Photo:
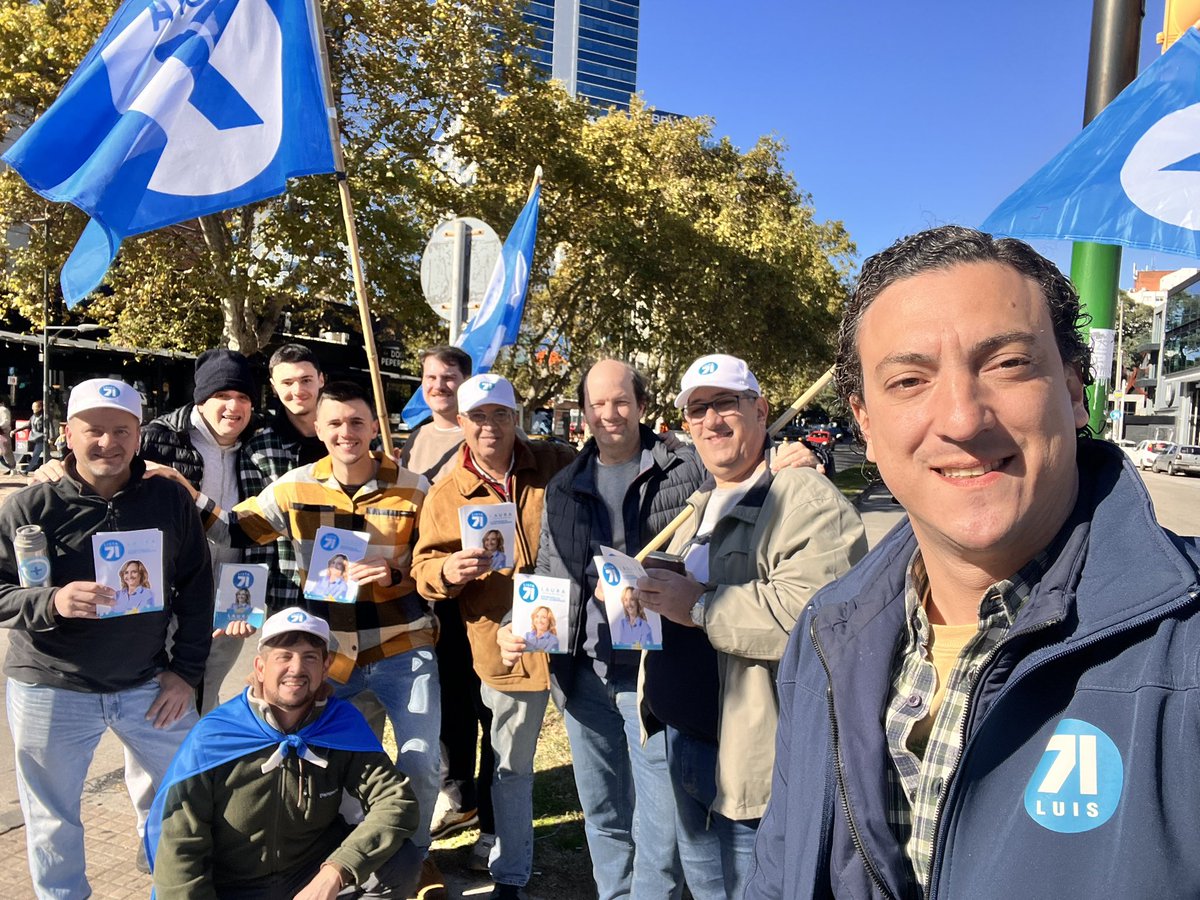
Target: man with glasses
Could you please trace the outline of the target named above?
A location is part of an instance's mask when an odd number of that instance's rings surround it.
[[[794,624],[814,592],[845,572],[866,552],[865,532],[857,512],[825,478],[807,469],[786,469],[772,475],[766,461],[768,407],[754,375],[740,358],[718,354],[700,357],[685,372],[675,406],[683,411],[707,477],[687,502],[695,513],[673,538],[669,551],[683,558],[686,574],[655,568],[637,583],[641,603],[664,616],[663,651],[646,654],[642,698],[650,727],[665,726],[668,758],[675,794],[680,852],[689,887],[696,899],[740,897],[749,875],[755,833],[769,797],[778,709],[774,675]]]

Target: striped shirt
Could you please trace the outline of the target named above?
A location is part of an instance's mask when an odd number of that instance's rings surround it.
[[[952,669],[945,686],[944,699],[937,710],[922,754],[909,739],[915,725],[931,714],[930,704],[937,689],[937,674],[929,653],[930,625],[925,606],[930,587],[919,549],[910,561],[905,586],[906,629],[893,665],[892,689],[884,717],[885,736],[893,765],[888,767],[889,798],[888,821],[911,866],[913,885],[923,888],[928,880],[940,801],[959,760],[965,720],[978,677],[995,648],[1001,643],[1033,588],[1045,571],[1047,558],[1040,554],[1010,580],[1001,580],[988,587],[979,603],[977,633],[967,642]]]
[[[374,453],[379,465],[375,477],[361,486],[351,499],[333,475],[330,457],[293,470],[266,487],[261,493],[238,504],[231,513],[222,511],[203,493],[197,501],[207,527],[219,527],[218,522],[242,532],[247,540],[264,545],[284,535],[289,538],[298,561],[300,582],[304,581],[317,529],[323,526],[366,532],[369,536],[368,557],[383,556],[394,573],[391,586],[361,585],[355,604],[302,600],[305,608],[327,620],[336,643],[329,677],[345,683],[356,665],[364,665],[416,648],[434,644],[437,624],[426,603],[416,592],[411,573],[412,549],[417,539],[417,520],[429,485],[425,478],[400,468],[384,454]]]

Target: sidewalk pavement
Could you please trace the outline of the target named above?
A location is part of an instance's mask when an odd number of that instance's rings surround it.
[[[135,815],[123,782],[123,756],[120,743],[110,731],[106,733],[95,754],[82,800],[81,816],[84,827],[88,875],[95,897],[105,900],[145,899],[151,892],[151,878],[138,872],[135,865],[137,851]],[[3,885],[0,895],[10,900],[23,900],[34,897],[26,861],[26,835],[17,798],[12,745],[6,722],[0,730],[0,859],[8,860],[3,869]],[[486,874],[474,873],[467,868],[470,845],[443,848],[435,844],[433,856],[446,877],[451,899],[487,897],[492,885]],[[862,512],[869,542],[873,546],[904,514],[887,493],[878,493],[864,503]],[[253,658],[255,642],[248,639],[233,669],[221,687],[222,699],[234,696],[241,688]],[[0,478],[0,499],[24,483],[24,478]],[[7,651],[8,631],[0,629],[0,655]],[[529,900],[539,900],[535,881],[526,893]],[[4,681],[0,678],[0,701],[4,693]]]

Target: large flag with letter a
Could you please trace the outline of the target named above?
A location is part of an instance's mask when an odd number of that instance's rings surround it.
[[[502,347],[516,343],[519,332],[531,269],[537,230],[541,185],[538,181],[506,239],[494,269],[479,310],[462,331],[455,343],[472,357],[473,374],[482,374],[489,371]],[[419,388],[402,411],[403,422],[410,427],[417,425],[431,413]]]
[[[1200,258],[1200,33],[1192,28],[1121,93],[1073,141],[1005,201],[982,223],[984,231],[1025,238],[1054,238],[1087,241],[1163,251]]]
[[[62,287],[68,306],[83,298],[101,282],[123,238],[284,192],[287,178],[334,170],[323,87],[307,0],[126,0],[54,103],[3,157],[36,191],[50,200],[73,203],[92,217],[63,270]]]

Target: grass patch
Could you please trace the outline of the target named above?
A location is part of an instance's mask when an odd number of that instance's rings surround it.
[[[859,464],[850,466],[843,470],[836,473],[830,481],[848,498],[853,499],[863,490],[872,479],[878,479],[878,470],[873,464],[864,462]]]

